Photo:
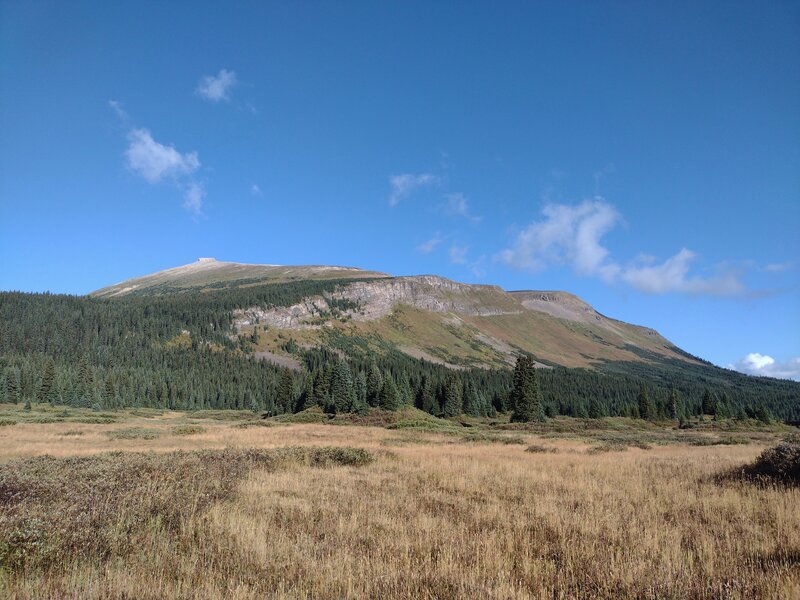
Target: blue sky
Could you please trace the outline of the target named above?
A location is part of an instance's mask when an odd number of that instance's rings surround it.
[[[193,261],[198,255],[243,262],[352,265],[399,274],[437,273],[462,281],[498,284],[507,289],[563,289],[575,293],[609,316],[654,327],[683,348],[723,366],[734,364],[752,372],[800,377],[800,6],[796,3],[646,3],[642,2],[520,3],[458,2],[238,3],[235,9],[219,3],[2,2],[0,9],[0,289],[84,293],[122,279]]]

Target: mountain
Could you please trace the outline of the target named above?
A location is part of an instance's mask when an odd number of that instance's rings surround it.
[[[652,329],[605,317],[575,295],[559,291],[506,291],[497,286],[465,284],[434,275],[398,277],[349,267],[252,265],[203,258],[191,264],[132,279],[92,292],[92,297],[112,298],[211,292],[222,289],[247,289],[261,285],[306,281],[327,281],[337,284],[319,293],[313,293],[287,305],[254,305],[233,310],[234,329],[243,336],[258,330],[256,349],[260,357],[281,364],[292,364],[290,352],[285,349],[288,337],[301,347],[361,348],[380,353],[389,348],[453,368],[486,367],[509,367],[520,350],[532,354],[542,367],[555,366],[595,368],[605,363],[675,360],[691,365],[701,363]]]
[[[45,402],[85,407],[140,407],[191,409],[244,409],[279,414],[321,407],[325,412],[365,412],[367,404],[390,409],[412,404],[434,415],[509,416],[512,365],[520,353],[528,354],[539,368],[540,408],[547,415],[601,415],[654,418],[687,417],[703,411],[721,417],[770,419],[770,414],[791,422],[800,421],[800,383],[747,376],[712,365],[685,352],[653,330],[607,317],[576,296],[561,291],[507,291],[497,286],[464,284],[434,275],[398,277],[349,267],[252,265],[203,259],[195,263],[122,282],[85,296],[0,292],[0,402]]]
[[[286,266],[266,264],[248,264],[218,261],[213,258],[199,258],[196,262],[186,265],[135,278],[97,290],[89,295],[97,297],[114,297],[144,294],[160,294],[178,291],[197,290],[205,290],[228,286],[238,287],[261,283],[274,283],[301,280],[357,279],[362,278],[389,277],[385,274],[350,267],[330,266]]]

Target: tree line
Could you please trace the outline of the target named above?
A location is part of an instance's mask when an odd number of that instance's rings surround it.
[[[391,409],[410,404],[432,414],[451,417],[461,414],[490,417],[511,412],[514,420],[535,420],[560,415],[580,417],[625,416],[656,420],[706,414],[720,418],[749,416],[800,421],[800,384],[745,376],[704,365],[683,365],[668,361],[609,365],[604,372],[558,367],[534,370],[532,357],[522,353],[514,370],[451,369],[408,356],[386,343],[379,353],[287,345],[303,362],[303,370],[294,371],[254,358],[251,338],[234,331],[232,311],[238,308],[288,306],[308,296],[333,291],[345,281],[302,281],[189,293],[110,299],[48,294],[0,293],[0,401],[25,403],[30,401],[98,408],[145,407],[176,409],[243,409],[278,414],[319,406],[329,412],[365,412],[370,406]]]

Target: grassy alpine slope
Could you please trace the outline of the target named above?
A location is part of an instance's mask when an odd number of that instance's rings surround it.
[[[467,429],[456,420],[440,420],[407,408],[395,413],[370,412],[373,426],[337,426],[323,423],[292,423],[287,416],[264,421],[234,410],[187,413],[138,409],[114,411],[114,423],[84,423],[90,412],[75,409],[61,422],[37,422],[53,410],[36,404],[29,412],[7,405],[0,407],[4,420],[18,422],[1,427],[0,474],[0,593],[9,598],[365,598],[791,598],[800,595],[800,489],[718,476],[743,468],[784,435],[784,425],[726,432],[717,424],[687,432],[630,419],[579,420],[558,418],[536,429],[502,430],[476,419]]]

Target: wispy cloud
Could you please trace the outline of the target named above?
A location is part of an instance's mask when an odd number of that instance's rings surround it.
[[[789,379],[800,380],[800,357],[792,358],[784,362],[778,362],[773,357],[755,352],[747,355],[735,363],[727,367],[747,374],[785,379]]]
[[[451,193],[446,196],[446,201],[442,208],[442,212],[447,215],[461,217],[477,223],[482,218],[472,214],[469,205],[468,199],[461,193]]]
[[[793,262],[789,261],[788,262],[767,264],[762,270],[772,273],[779,273],[791,270],[795,266]]]
[[[108,104],[117,117],[123,122],[127,122],[129,119],[128,113],[124,109],[121,103],[115,100],[109,100]]]
[[[418,245],[416,248],[417,251],[422,254],[428,254],[432,252],[442,241],[441,237],[437,233],[436,235],[424,242]]]
[[[469,248],[468,246],[462,245],[452,244],[449,250],[449,254],[450,262],[454,264],[466,264],[468,260],[467,256]]]
[[[495,258],[512,267],[531,272],[539,272],[550,266],[569,266],[578,275],[598,278],[609,284],[621,281],[644,293],[655,294],[676,293],[731,296],[744,295],[747,291],[736,270],[730,269],[711,277],[690,276],[689,269],[697,254],[685,248],[660,263],[654,257],[641,256],[626,267],[611,258],[611,252],[602,244],[602,238],[623,220],[615,207],[599,197],[575,205],[547,204],[542,211],[543,218],[533,222],[518,234],[511,247],[499,253]]]
[[[257,184],[256,185],[255,183],[251,185],[250,190],[251,195],[257,196],[261,196],[262,192],[260,188]]]
[[[232,88],[238,83],[236,73],[222,68],[217,75],[207,75],[202,77],[195,91],[196,94],[212,102],[229,101]]]
[[[683,247],[678,253],[659,264],[640,266],[631,266],[621,271],[621,278],[638,290],[650,294],[661,294],[676,292],[697,295],[734,296],[746,294],[746,289],[735,271],[729,270],[721,274],[708,278],[692,277],[688,275],[691,262],[696,258],[696,253]]]
[[[200,216],[203,212],[203,205],[206,194],[204,186],[200,183],[192,181],[188,185],[185,191],[183,207],[195,216]]]
[[[389,179],[390,187],[389,206],[395,206],[402,200],[407,197],[415,191],[423,188],[438,184],[441,180],[438,176],[431,174],[402,174],[398,175],[392,175]]]
[[[165,178],[173,178],[191,174],[201,167],[197,152],[181,153],[172,146],[162,144],[154,140],[150,132],[146,129],[133,129],[128,136],[128,147],[125,153],[129,168],[140,175],[150,183],[157,183]]]
[[[183,207],[195,216],[202,216],[204,201],[206,194],[204,185],[193,178],[201,164],[196,152],[181,153],[171,145],[163,144],[155,140],[149,130],[142,128],[134,128],[127,134],[128,145],[125,151],[125,157],[128,168],[153,186],[165,180],[170,182],[176,187],[183,190],[184,196]],[[112,104],[112,108],[122,110],[119,106]]]

